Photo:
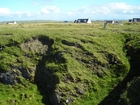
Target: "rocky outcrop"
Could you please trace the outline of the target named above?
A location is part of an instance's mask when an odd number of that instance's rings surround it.
[[[9,84],[12,85],[17,83],[21,83],[22,80],[20,79],[24,78],[28,80],[32,81],[32,79],[34,76],[35,69],[34,71],[34,69],[30,70],[32,69],[28,69],[21,67],[11,67],[11,68],[8,72],[4,72],[0,74],[0,81],[5,84]]]
[[[10,69],[6,71],[2,70],[1,69],[0,76],[0,82],[4,83],[5,84],[10,84],[12,85],[16,83],[21,83],[21,79],[24,78],[32,82],[34,81],[35,71],[36,71],[36,67],[26,68],[28,67],[24,67],[22,66],[23,60],[19,61],[17,57],[17,62],[20,63],[21,66],[15,66],[11,65]],[[24,55],[26,57],[30,59],[32,55],[30,53],[34,54],[41,57],[42,55],[46,55],[46,54],[50,53],[50,48],[52,47],[50,47],[53,42],[54,41],[50,39],[47,37],[41,36],[36,38],[32,38],[30,39],[25,41],[20,45],[22,50],[25,52]],[[3,48],[5,47],[1,47],[1,51]]]

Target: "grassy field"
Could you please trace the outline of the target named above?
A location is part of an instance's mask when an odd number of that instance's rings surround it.
[[[113,24],[108,24],[106,29],[103,28],[103,22],[95,22],[91,24],[58,23],[21,23],[14,25],[0,24],[0,81],[0,105],[24,105],[26,102],[26,105],[40,105],[44,104],[49,105],[67,105],[65,104],[76,105],[118,105],[118,100],[120,99],[120,95],[125,86],[120,90],[120,83],[124,83],[123,82],[130,72],[131,68],[131,53],[129,53],[132,47],[135,49],[139,49],[140,43],[140,23],[126,23],[111,25]],[[118,86],[119,90],[115,90]],[[127,84],[128,80],[124,82]]]

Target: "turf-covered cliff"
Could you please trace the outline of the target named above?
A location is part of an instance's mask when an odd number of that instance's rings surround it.
[[[127,55],[129,58],[130,64],[131,66],[130,71],[128,77],[129,81],[127,82],[127,86],[123,91],[122,93],[119,102],[120,100],[120,105],[139,105],[140,103],[140,99],[139,101],[140,95],[140,35],[129,35],[128,37],[127,35],[126,42]]]
[[[44,104],[47,105],[82,105],[108,105],[129,104],[133,103],[134,98],[133,95],[128,96],[127,93],[133,89],[132,87],[138,87],[139,65],[139,41],[140,41],[138,24],[132,24],[132,26],[127,24],[123,25],[108,25],[108,29],[103,29],[102,23],[88,24],[63,24],[38,23],[34,24],[28,24],[6,25],[1,25],[0,28],[0,96],[0,104],[7,105],[21,105],[26,103],[28,105],[33,105],[31,104],[40,105]],[[134,76],[136,78],[133,80]],[[131,92],[135,94],[135,92]]]

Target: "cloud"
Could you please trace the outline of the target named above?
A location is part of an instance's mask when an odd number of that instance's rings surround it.
[[[134,6],[128,5],[127,4],[122,2],[123,3],[110,3],[109,6],[111,10],[111,13],[122,13],[120,14],[125,13],[123,14],[128,13],[136,13],[134,12],[138,10],[138,6]]]
[[[9,15],[11,16],[15,17],[13,16],[22,17],[23,13],[19,11],[15,12],[14,12]]]
[[[0,8],[0,16],[4,18],[10,18],[8,19],[16,18],[16,19],[24,17],[30,17],[33,15],[28,11],[22,11],[24,12],[20,11],[12,11],[8,8]]]
[[[135,6],[129,5],[125,3],[121,2],[117,3],[110,3],[102,5],[94,5],[86,6],[79,8],[75,10],[69,11],[68,10],[67,15],[72,16],[76,16],[76,15],[81,17],[85,17],[85,16],[89,17],[93,17],[93,18],[98,16],[100,18],[105,16],[106,17],[110,17],[108,16],[113,17],[113,16],[120,17],[128,17],[128,15],[132,17],[133,16],[137,16],[135,15],[139,16],[140,12],[140,6]]]
[[[20,12],[22,11],[16,11],[18,12],[13,12],[9,15],[12,17],[16,17],[16,16],[20,18],[25,17],[32,17],[34,15],[32,14],[28,11]]]
[[[83,18],[100,19],[126,19],[136,17],[140,17],[140,5],[129,5],[125,3],[121,2],[117,3],[111,3],[100,5],[92,5],[84,6],[80,8],[75,9],[70,11],[62,10],[61,8],[61,11],[58,7],[54,6],[48,6],[44,7],[37,11],[32,12],[30,11],[11,11],[10,8],[0,8],[0,17],[4,18],[11,19],[13,18],[18,20],[19,18],[20,20],[24,19],[28,20],[29,19],[55,19],[53,20],[58,19],[56,20],[60,19],[61,20],[66,19],[68,20],[78,18]],[[38,5],[37,2],[48,2],[53,0],[34,0],[35,5]]]
[[[23,18],[23,20],[27,19],[25,20],[32,19],[51,19],[49,18],[54,19],[52,18],[57,19],[56,17],[60,17],[60,12],[59,8],[58,8],[55,6],[47,6],[41,9],[40,10],[40,11],[31,12],[29,11],[11,11],[10,8],[0,8],[0,18],[4,19],[3,18],[10,20],[14,20],[12,19],[16,20],[14,19],[18,20],[22,20]]]
[[[55,13],[53,14],[58,13],[60,12],[59,8],[58,8],[55,6],[47,6],[41,9],[41,13],[46,14],[52,14]]]
[[[25,11],[24,14],[29,17],[31,17],[31,13],[27,11]]]
[[[0,8],[0,16],[8,15],[11,14],[10,9],[8,8]]]
[[[88,13],[90,8],[88,6],[84,6],[82,7],[72,11],[67,12],[67,15],[71,15],[69,16],[80,14],[84,14]]]
[[[111,9],[122,10],[129,10],[133,7],[131,6],[126,4],[126,3],[121,2],[119,3],[109,3],[109,7],[111,7]]]

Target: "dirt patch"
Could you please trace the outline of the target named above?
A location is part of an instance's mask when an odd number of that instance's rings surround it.
[[[22,50],[29,52],[40,53],[41,54],[45,54],[48,49],[48,45],[43,45],[41,41],[40,42],[38,38],[34,39],[34,38],[29,39],[31,40],[26,41],[23,43],[21,45]]]

